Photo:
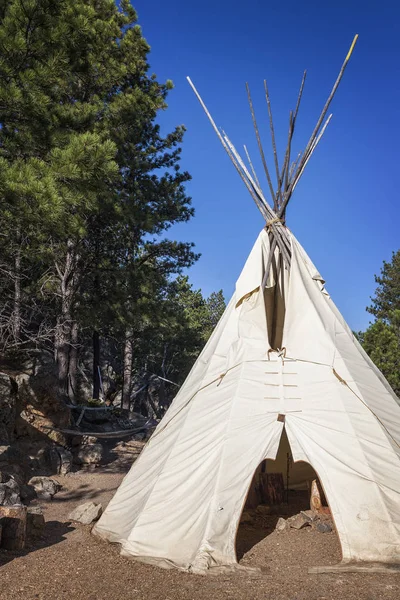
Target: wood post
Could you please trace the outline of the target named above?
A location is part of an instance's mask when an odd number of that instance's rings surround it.
[[[284,503],[284,481],[282,473],[260,473],[261,495],[263,504],[272,505],[278,505]]]
[[[25,548],[26,535],[27,507],[20,505],[15,505],[11,506],[0,506],[0,525],[2,529],[1,542],[1,547],[8,550],[21,550]]]

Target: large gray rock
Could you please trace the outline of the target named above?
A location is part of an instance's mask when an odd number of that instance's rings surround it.
[[[79,450],[75,458],[75,462],[78,464],[100,464],[103,456],[103,448],[101,444],[97,443],[95,444],[90,444],[82,446]]]
[[[68,518],[73,521],[76,521],[86,525],[88,525],[99,519],[102,513],[102,505],[91,502],[87,502],[79,506],[73,511],[69,514]]]
[[[38,498],[45,500],[51,500],[58,491],[62,489],[62,485],[53,479],[48,477],[40,476],[36,476],[38,477],[33,477],[29,480],[28,484],[34,488]]]
[[[5,506],[11,506],[21,504],[20,492],[20,488],[18,484],[15,479],[11,476],[0,471],[0,505]]]
[[[57,379],[53,372],[41,372],[34,376],[27,373],[20,373],[14,377],[18,388],[18,415],[15,426],[17,437],[23,437],[39,441],[44,439],[51,440],[62,446],[67,446],[66,436],[59,431],[70,426],[70,410],[59,396]]]
[[[28,507],[27,512],[27,533],[28,537],[35,538],[39,538],[43,536],[45,525],[45,521],[41,507]]]

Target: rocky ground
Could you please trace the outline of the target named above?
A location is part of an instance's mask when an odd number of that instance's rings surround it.
[[[258,575],[248,573],[201,576],[190,575],[173,570],[167,571],[145,565],[120,557],[117,548],[91,536],[90,527],[70,522],[67,515],[79,505],[90,500],[105,506],[114,493],[131,463],[139,454],[142,444],[138,442],[119,446],[108,454],[107,464],[97,468],[55,477],[63,487],[51,501],[40,501],[47,522],[43,538],[21,552],[0,551],[0,600],[24,599],[55,600],[129,600],[210,600],[231,599],[280,600],[398,600],[400,596],[400,575],[346,574],[308,575],[309,566],[336,564],[340,559],[340,548],[335,532],[321,534],[310,526],[299,530],[288,528],[280,533],[274,530],[280,515],[255,515],[239,528],[237,550],[241,565],[262,569]],[[295,505],[285,511],[284,518],[305,507]]]

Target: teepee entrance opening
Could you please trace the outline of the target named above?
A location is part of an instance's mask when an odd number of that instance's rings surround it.
[[[284,519],[286,523],[286,531],[291,531],[291,524],[301,525],[301,520],[311,519],[309,523],[304,524],[299,528],[319,526],[322,531],[333,529],[329,507],[323,489],[316,472],[309,463],[302,461],[294,462],[288,438],[284,427],[275,461],[268,459],[261,462],[257,468],[251,483],[238,528],[236,540],[236,547],[237,559],[241,560],[253,547],[275,531],[278,524],[284,527],[284,523],[279,519]],[[339,545],[339,539],[332,543],[335,547]]]

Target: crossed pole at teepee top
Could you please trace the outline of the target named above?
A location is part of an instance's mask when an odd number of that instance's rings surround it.
[[[249,87],[246,82],[247,95],[258,147],[268,184],[272,205],[265,198],[246,146],[244,148],[249,165],[249,170],[245,165],[244,161],[225,132],[218,128],[200,95],[190,78],[187,79],[205,112],[219,139],[259,209],[266,221],[266,225],[271,237],[271,245],[269,261],[265,274],[265,279],[267,278],[275,250],[278,246],[286,267],[290,269],[291,251],[289,235],[285,225],[285,218],[287,206],[308,162],[322,137],[331,119],[332,113],[325,119],[328,109],[340,83],[359,35],[355,36],[328,98],[324,106],[304,151],[299,153],[295,161],[290,164],[292,139],[303,92],[306,76],[306,70],[303,75],[296,104],[295,110],[290,112],[289,119],[288,140],[282,166],[280,170],[276,147],[275,136],[270,98],[266,80],[264,86],[268,112],[276,179],[276,193],[264,154]]]

